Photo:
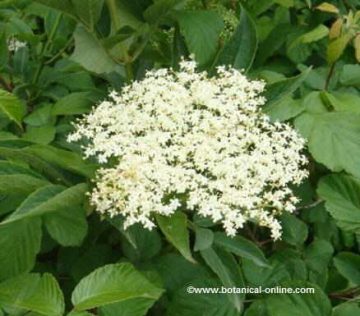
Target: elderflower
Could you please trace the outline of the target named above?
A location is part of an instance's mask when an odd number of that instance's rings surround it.
[[[306,159],[301,153],[305,142],[290,125],[277,122],[272,124],[260,108],[266,101],[261,94],[264,89],[264,83],[260,81],[250,81],[238,70],[219,67],[215,76],[210,78],[206,72],[197,72],[195,61],[181,61],[180,70],[162,69],[149,71],[143,80],[134,82],[123,88],[120,94],[112,92],[108,100],[103,102],[76,124],[76,131],[68,137],[69,141],[86,140],[83,150],[86,157],[94,156],[104,166],[98,172],[95,187],[91,194],[91,201],[99,213],[115,216],[121,214],[125,219],[125,228],[135,223],[140,223],[150,230],[154,225],[152,218],[154,214],[169,216],[180,208],[197,213],[222,224],[227,234],[233,236],[248,220],[270,228],[272,237],[277,240],[281,235],[281,228],[277,216],[283,212],[293,212],[297,201],[289,187],[290,183],[298,184],[307,176]]]
[[[11,38],[7,41],[8,49],[11,52],[15,52],[21,48],[26,47],[26,43],[20,41],[15,38]]]

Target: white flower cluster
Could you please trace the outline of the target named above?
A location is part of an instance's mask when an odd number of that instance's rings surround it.
[[[164,69],[149,71],[142,81],[136,81],[124,88],[119,95],[112,91],[109,101],[104,101],[88,115],[76,124],[76,131],[69,136],[69,141],[87,140],[84,146],[85,157],[94,156],[105,166],[98,172],[96,186],[91,195],[91,200],[99,212],[113,216],[121,214],[125,217],[125,227],[138,222],[150,229],[154,226],[152,214],[170,215],[180,208],[195,212],[222,224],[227,234],[234,235],[248,220],[270,228],[274,239],[281,237],[281,227],[276,217],[284,211],[293,212],[297,201],[288,185],[292,183],[298,184],[308,175],[305,169],[306,159],[301,153],[305,142],[288,124],[272,123],[258,108],[266,102],[260,94],[264,88],[264,83],[259,81],[249,81],[240,71],[218,67],[216,76],[210,78],[206,72],[197,72],[195,61],[181,61],[180,70]]]
[[[19,49],[27,46],[27,44],[18,40],[15,38],[11,38],[7,41],[8,49],[11,52],[15,52]]]

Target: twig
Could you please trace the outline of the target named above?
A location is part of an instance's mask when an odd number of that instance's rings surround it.
[[[302,206],[296,209],[295,212],[297,212],[305,209],[309,209],[314,207],[322,203],[323,202],[325,202],[321,199],[320,199],[316,201],[314,201],[314,202],[307,205]]]
[[[130,62],[126,63],[125,65],[127,80],[130,84],[131,82],[134,78],[134,76],[132,66]]]
[[[62,49],[52,57],[52,58],[45,62],[45,65],[51,64],[53,62],[59,57],[70,47],[73,42],[73,38],[71,37]]]
[[[332,76],[334,72],[335,64],[337,62],[335,62],[331,64],[327,77],[325,83],[324,89],[325,91],[328,90],[329,84]]]
[[[258,244],[259,246],[263,246],[274,241],[273,239],[266,239],[268,240],[259,241]]]
[[[351,288],[344,291],[338,292],[334,292],[329,294],[329,297],[345,300],[352,300],[357,297],[352,297],[358,295],[360,291],[360,286],[356,286],[358,287]]]

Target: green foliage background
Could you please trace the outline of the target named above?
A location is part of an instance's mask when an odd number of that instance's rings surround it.
[[[360,64],[360,0],[349,0],[324,2],[315,0],[188,0],[1,0],[0,8],[0,315],[138,316],[145,315],[188,316],[289,316],[360,316]],[[246,71],[249,77],[263,79],[268,83],[265,95],[269,101],[264,110],[274,120],[291,121],[308,141],[310,178],[295,191],[302,199],[295,214],[282,216],[283,239],[275,243],[270,240],[268,230],[249,225],[233,239],[226,237],[218,225],[181,211],[171,218],[157,217],[159,228],[150,232],[135,225],[124,232],[121,219],[100,218],[88,203],[86,195],[97,167],[95,162],[82,160],[79,145],[66,143],[66,135],[73,130],[71,123],[78,115],[88,113],[93,105],[105,98],[110,89],[119,89],[130,81],[142,78],[146,70],[159,67],[177,67],[180,57],[192,55],[202,68],[211,74],[216,66],[224,64]],[[233,287],[258,286],[315,287],[315,294],[187,294],[188,285],[199,287]],[[26,46],[10,52],[7,44],[14,39],[25,42]]]

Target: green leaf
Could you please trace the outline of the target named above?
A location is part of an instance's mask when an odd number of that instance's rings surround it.
[[[34,266],[36,254],[40,251],[41,235],[42,235],[41,226],[41,222],[38,218],[5,225],[0,225],[0,267],[1,265],[0,274],[0,279],[12,277],[22,273],[30,271]]]
[[[37,189],[49,184],[49,182],[47,181],[31,175],[21,174],[12,174],[8,175],[0,175],[0,194],[10,194],[15,192],[21,194],[29,194]]]
[[[249,7],[251,9],[250,11],[255,15],[253,16],[257,16],[269,9],[270,7],[274,5],[274,0],[259,0],[255,2],[254,1],[250,1],[246,3]]]
[[[217,64],[227,65],[231,65],[237,69],[243,69],[246,71],[250,68],[254,60],[257,49],[258,43],[256,29],[254,22],[247,11],[242,7],[241,10],[240,21],[232,37],[222,50],[219,57]]]
[[[325,177],[320,180],[317,191],[320,197],[325,200],[325,205],[326,209],[336,221],[339,227],[340,227],[346,231],[352,231],[350,232],[360,233],[360,180],[350,176],[342,175],[331,175]]]
[[[256,264],[252,261],[243,257],[242,262],[242,266],[246,280],[253,286],[271,287],[279,284],[280,282],[291,279],[291,274],[283,257],[283,255],[280,261],[274,254],[270,259],[270,264],[266,267],[262,267]],[[288,254],[286,257],[292,259]]]
[[[192,262],[196,262],[193,258],[190,250],[189,241],[189,233],[187,227],[187,218],[185,214],[179,211],[170,216],[163,216],[159,215],[155,217],[161,230],[170,243],[188,260]]]
[[[50,179],[57,183],[60,182],[67,183],[67,181],[63,174],[56,168],[50,164],[45,160],[38,157],[34,154],[27,153],[28,148],[20,148],[20,149],[5,147],[0,146],[0,157],[24,163],[26,163],[30,166],[35,170],[42,174],[46,175]],[[18,181],[17,187],[21,186]]]
[[[115,225],[125,237],[122,241],[122,249],[125,255],[129,258],[134,261],[141,260],[148,260],[153,257],[157,255],[161,250],[161,246],[162,242],[160,234],[155,230],[150,231],[144,228],[139,224],[135,224],[125,230],[119,229],[121,227],[123,227],[123,223]]]
[[[156,1],[144,11],[143,15],[146,21],[147,21],[152,24],[159,24],[166,21],[166,19],[171,17],[171,14],[175,13],[176,14],[174,11],[180,9],[184,7],[185,0],[160,0]]]
[[[96,270],[81,280],[75,288],[72,295],[72,302],[76,310],[84,310],[91,309],[96,307],[128,300],[136,298],[143,298],[152,299],[154,303],[161,295],[163,290],[154,285],[139,272],[129,263],[123,263],[119,264],[113,264],[104,266]]]
[[[12,94],[4,90],[0,89],[0,111],[4,113],[9,119],[13,121],[21,128],[22,128],[21,122],[26,112],[26,108],[24,104],[15,96]]]
[[[88,312],[84,311],[77,312],[79,311],[73,311],[68,314],[66,315],[69,316],[93,316],[95,315]]]
[[[176,15],[180,28],[181,33],[185,37],[185,41],[190,52],[195,55],[195,59],[201,66],[211,61],[215,56],[218,46],[218,42],[221,30],[223,29],[223,22],[220,16],[216,12],[210,11],[179,11]]]
[[[328,113],[314,114],[304,113],[295,120],[295,125],[300,131],[305,138],[308,138],[308,147],[310,152],[316,161],[323,164],[331,170],[336,172],[343,170],[356,176],[360,177],[360,115],[342,112],[332,112]]]
[[[325,269],[328,265],[331,259],[334,250],[332,246],[328,241],[317,239],[311,243],[306,249],[305,254],[305,260],[309,268],[314,271],[320,272]]]
[[[205,217],[196,213],[193,216],[193,223],[201,227],[208,228],[215,226],[217,226],[216,225],[210,217]]]
[[[118,217],[108,218],[106,219],[123,235],[122,242],[122,249],[125,255],[133,261],[147,260],[157,255],[160,251],[162,242],[161,237],[157,230],[151,230],[145,229],[142,225],[137,223],[131,226],[124,230],[124,219],[118,215]]]
[[[85,237],[87,233],[88,227],[85,213],[84,208],[80,206],[77,207],[71,206],[58,212],[43,216],[43,220],[44,224],[52,238],[58,242],[63,246],[80,246]]]
[[[129,315],[134,316],[145,316],[149,308],[154,304],[154,300],[150,298],[134,298],[136,299],[131,299],[117,303],[104,306],[100,308],[100,316],[127,316]]]
[[[275,3],[280,4],[280,5],[285,7],[287,8],[291,7],[295,5],[294,0],[274,0]]]
[[[291,25],[287,23],[282,23],[275,26],[265,40],[259,43],[259,47],[255,62],[256,66],[261,66],[282,47],[286,40],[289,34],[289,30],[292,31],[293,29]],[[264,0],[268,3],[268,0]]]
[[[76,92],[65,96],[55,103],[52,109],[51,114],[56,116],[61,115],[70,115],[83,114],[89,112],[94,105],[98,100],[99,95],[91,92]]]
[[[196,227],[195,231],[196,237],[195,241],[194,248],[195,251],[204,250],[212,246],[212,245],[214,238],[214,233],[209,229],[202,228],[200,227]]]
[[[300,41],[305,44],[314,42],[319,40],[327,36],[329,32],[329,30],[325,25],[321,24],[309,32],[306,33],[301,36],[300,35],[299,41]]]
[[[308,234],[308,232],[307,225],[302,221],[295,216],[290,214],[285,213],[281,217],[282,235],[282,239],[288,243],[292,245],[300,245],[304,243],[307,238]]]
[[[255,300],[245,311],[244,316],[269,316],[269,314],[267,312],[266,304],[265,304],[264,300]]]
[[[69,274],[77,283],[84,277],[89,274],[96,269],[108,263],[118,259],[118,254],[114,252],[110,244],[105,244],[99,241],[91,245],[85,243],[80,252],[78,248],[71,247],[61,248],[62,252],[61,251],[62,256],[61,261],[65,265],[61,268],[64,268],[64,272]]]
[[[326,92],[326,94],[324,91],[323,95],[326,99],[326,101],[330,103],[333,108],[337,111],[349,112],[353,113],[360,114],[360,96],[357,95],[352,93],[336,92],[330,93]]]
[[[19,206],[17,210],[13,213],[4,221],[0,224],[6,224],[21,220],[26,218],[30,218],[49,214],[62,211],[66,211],[70,208],[75,207],[73,206],[82,204],[87,189],[87,185],[82,183],[69,188],[58,185],[49,185],[39,189],[28,196],[23,203]]]
[[[333,307],[333,312],[332,316],[349,316],[360,315],[360,307],[358,303],[354,303],[350,302],[349,303],[345,303],[338,305],[334,308]]]
[[[316,293],[307,293],[275,294],[266,296],[263,300],[266,307],[267,314],[257,314],[263,316],[287,316],[291,315],[298,316],[331,316],[331,305],[329,300],[325,293],[317,286],[311,283],[300,281],[293,281],[280,284],[282,287],[291,288],[314,288]],[[250,313],[245,315],[250,316]]]
[[[37,156],[46,161],[59,167],[84,176],[91,178],[94,174],[97,167],[93,164],[84,161],[82,157],[77,153],[46,145],[37,145],[28,146],[22,150],[25,152]]]
[[[341,252],[335,257],[334,258],[334,264],[337,269],[340,273],[342,275],[347,279],[353,284],[356,285],[360,285],[360,255],[354,253],[348,252]]]
[[[55,278],[50,274],[46,273],[41,276],[40,274],[31,274],[19,276],[0,283],[0,303],[9,306],[35,312],[41,315],[50,316],[62,316],[65,308],[64,298],[60,288]]]
[[[56,121],[56,118],[51,115],[51,113],[53,105],[52,103],[41,103],[26,116],[23,121],[29,126],[34,127],[40,127],[46,125],[55,125]]]
[[[112,60],[98,39],[92,34],[87,31],[83,26],[79,25],[76,29],[74,33],[75,43],[75,50],[71,58],[73,61],[78,63],[87,70],[96,74],[108,74],[113,72],[117,72],[124,75],[123,69]]]
[[[308,270],[305,262],[303,259],[303,254],[299,251],[301,248],[296,249],[288,247],[289,248],[280,249],[275,252],[272,256],[272,262],[280,263],[279,268],[280,279],[287,280],[303,280],[307,279],[308,275]],[[275,277],[275,281],[271,278],[269,281],[273,282],[273,284],[277,284],[279,280],[277,280],[276,273],[274,273]],[[253,273],[257,273],[254,270]],[[277,267],[276,263],[274,266]],[[282,271],[280,270],[285,269]]]
[[[151,267],[157,271],[162,279],[167,292],[171,295],[180,288],[198,278],[202,278],[206,279],[211,277],[208,269],[203,265],[191,263],[179,254],[173,252],[169,252],[164,255],[158,256],[154,259],[154,263]]]
[[[290,59],[296,63],[305,62],[310,56],[312,52],[312,48],[309,44],[320,40],[327,36],[329,32],[328,28],[322,24],[321,24],[309,32],[303,33],[303,31],[299,26],[295,32],[290,34],[288,41],[289,43],[287,46],[287,55]]]
[[[47,144],[51,143],[55,138],[56,132],[56,128],[53,126],[49,126],[33,127],[29,126],[27,129],[26,133],[23,134],[23,138],[32,142],[46,145]]]
[[[308,269],[308,278],[310,282],[317,284],[323,288],[325,287],[327,282],[328,276],[328,266],[334,251],[332,245],[328,242],[324,240],[320,239],[315,239],[306,249],[304,253],[305,259],[306,264]]]
[[[344,34],[330,42],[330,43],[327,50],[327,60],[329,64],[332,64],[338,60],[341,56],[345,50],[348,44],[351,39],[351,35],[349,34]]]
[[[206,263],[214,272],[219,278],[224,286],[229,288],[240,287],[244,285],[240,272],[236,273],[236,269],[239,269],[235,262],[235,266],[230,267],[226,265],[230,261],[225,259],[228,256],[232,256],[231,254],[223,255],[227,253],[223,253],[222,255],[217,254],[213,248],[209,248],[200,251],[201,255]],[[243,295],[235,292],[235,293],[228,294],[228,298],[233,304],[235,308],[238,312],[242,311],[243,307],[243,303],[244,297]],[[230,268],[235,268],[234,270]]]
[[[180,288],[175,294],[168,306],[167,316],[198,316],[202,315],[221,316],[238,316],[239,312],[235,309],[233,305],[229,300],[227,294],[212,294],[204,293],[194,294],[190,291],[194,288],[221,288],[221,284],[219,281],[209,278],[204,278],[192,280],[191,282],[184,287]]]
[[[18,175],[22,174],[32,176],[41,180],[44,180],[43,176],[29,168],[26,164],[22,164],[14,162],[8,161],[0,161],[0,175]]]
[[[268,101],[267,106],[276,102],[281,101],[285,97],[291,94],[299,88],[311,71],[310,67],[297,76],[285,79],[285,80],[278,81],[274,83],[269,85],[266,87],[265,96]]]
[[[77,312],[79,311],[73,311],[68,314],[66,315],[69,316],[93,316],[95,315],[88,312],[84,311]]]
[[[76,14],[80,19],[90,30],[94,30],[94,28],[100,16],[104,2],[104,0],[71,0],[74,9]]]
[[[353,40],[353,44],[355,51],[355,57],[358,62],[360,62],[360,37],[358,33]]]
[[[58,10],[59,10],[72,16],[74,12],[73,13],[73,8],[70,1],[68,0],[60,0],[62,1],[56,0],[35,0],[35,1],[52,8]]]
[[[135,2],[126,1],[106,0],[107,5],[111,19],[111,30],[110,34],[115,35],[117,31],[121,30],[124,27],[128,26],[135,30],[141,27],[143,22],[139,20],[142,18],[141,13],[144,11],[141,9],[137,10],[132,8],[132,4]],[[135,6],[139,6],[136,3]]]
[[[289,34],[288,34],[287,38],[286,47],[286,54],[289,59],[295,64],[300,64],[305,63],[307,59],[311,56],[312,52],[312,46],[316,46],[314,45],[310,45],[303,42],[302,36],[307,34],[300,28],[295,28],[294,31]],[[300,65],[299,70],[301,67]]]
[[[215,235],[214,243],[218,246],[223,248],[228,251],[229,251],[238,256],[246,258],[252,261],[257,265],[264,267],[268,267],[268,262],[263,253],[255,244],[239,235],[234,237],[227,237],[224,233],[218,232]]]
[[[339,9],[334,5],[330,3],[326,2],[324,2],[322,3],[315,8],[317,9],[324,12],[331,13],[339,13]]]
[[[23,165],[6,161],[0,161],[0,213],[2,215],[7,213],[16,209],[21,202],[32,192],[41,187],[49,184],[41,175],[35,172]]]
[[[359,74],[360,70],[360,65],[358,64],[347,64],[342,67],[340,75],[340,82],[342,85],[349,86],[355,86],[360,87],[360,78]]]
[[[273,103],[269,105],[265,105],[263,109],[266,114],[270,117],[272,121],[284,121],[288,120],[297,116],[305,110],[305,108],[304,103],[300,100],[299,99],[295,100],[289,96],[283,98],[278,102]]]

